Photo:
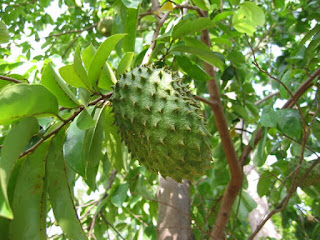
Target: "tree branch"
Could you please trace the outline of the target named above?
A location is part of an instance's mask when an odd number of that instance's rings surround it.
[[[42,138],[40,140],[27,150],[21,154],[20,154],[19,158],[20,158],[27,155],[27,154],[31,153],[42,143],[46,140],[58,133],[60,129],[61,129],[71,121],[84,110],[84,106],[80,106],[78,110],[74,112],[72,116],[65,120],[55,129],[47,135],[46,135]],[[105,98],[106,99],[107,99],[111,96],[113,92],[106,93],[108,94],[103,95],[89,103],[88,105],[94,105],[101,100]]]
[[[13,78],[1,75],[0,76],[1,81],[2,80],[9,81],[15,83],[24,83],[24,82]]]
[[[142,64],[142,65],[147,64],[149,63],[152,53],[156,45],[156,38],[158,37],[160,30],[170,13],[168,10],[162,17],[158,23],[155,31],[152,38],[152,41],[143,59]]]
[[[231,178],[223,196],[222,200],[215,223],[211,233],[210,240],[217,240],[224,239],[224,231],[229,218],[232,207],[237,195],[241,188],[242,184],[242,170],[237,157],[228,127],[220,98],[219,88],[216,79],[214,68],[209,64],[205,62],[204,65],[206,71],[208,75],[212,77],[212,79],[208,81],[208,88],[210,95],[210,100],[216,104],[210,105],[213,111],[216,124],[218,129],[222,144],[231,173]],[[204,43],[210,47],[211,45],[208,29],[202,31],[201,39]]]

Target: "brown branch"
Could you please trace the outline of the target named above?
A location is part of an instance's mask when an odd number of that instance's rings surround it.
[[[282,108],[292,108],[294,104],[294,99],[298,100],[309,88],[313,86],[313,85],[312,81],[316,78],[320,76],[320,68],[319,68],[314,72],[313,72],[307,80],[302,84],[300,86],[293,95],[293,98],[291,98],[286,102]]]
[[[280,95],[280,91],[279,91],[272,93],[268,95],[262,99],[259,100],[254,103],[257,105],[259,105],[263,103],[273,97],[278,95],[279,93]]]
[[[180,5],[181,4],[176,4],[174,8],[177,9],[188,9],[198,11],[196,12],[200,15],[198,16],[205,17],[206,17],[206,15],[201,9],[196,6],[193,6],[188,4],[184,4]]]
[[[41,39],[45,39],[53,37],[57,37],[70,34],[77,33],[82,33],[82,32],[90,30],[97,26],[97,24],[94,24],[90,26],[83,29],[75,30],[68,31],[61,33],[55,34],[51,34],[45,37],[41,38],[37,38],[34,40],[39,41]]]
[[[117,170],[114,170],[110,176],[108,182],[107,186],[106,187],[104,195],[94,204],[94,206],[98,206],[109,194],[108,191],[111,187],[114,181],[115,177],[118,172]],[[96,212],[92,218],[92,219],[89,230],[89,235],[91,235],[98,215],[101,214],[102,216],[102,212],[103,208],[100,209],[100,210]]]
[[[63,121],[64,122],[47,135],[46,135],[31,147],[27,150],[21,154],[20,154],[19,158],[20,158],[27,155],[27,154],[31,153],[42,143],[46,140],[58,133],[60,129],[61,129],[71,121],[84,110],[84,106],[80,106],[78,110],[74,112],[72,116]],[[111,96],[113,92],[110,92],[104,95],[103,95],[89,103],[88,105],[94,105],[98,102],[104,98],[107,99]]]
[[[313,80],[320,75],[320,68],[313,72],[307,80],[301,84],[299,88],[293,93],[293,99],[291,97],[283,106],[282,109],[288,108],[292,108],[294,105],[294,101],[292,100],[295,99],[296,101],[313,85],[312,82]],[[245,162],[249,155],[253,149],[258,143],[261,140],[262,136],[262,128],[259,128],[256,133],[254,139],[254,141],[253,148],[250,144],[246,146],[240,158],[240,161],[243,166]]]
[[[213,101],[208,100],[199,96],[194,95],[196,96],[194,96],[195,99],[203,102],[211,106],[216,105],[217,105],[217,103]]]
[[[208,88],[210,95],[210,100],[217,104],[210,105],[214,113],[214,117],[221,140],[222,144],[231,173],[231,178],[223,196],[222,200],[215,223],[211,233],[210,240],[216,240],[224,239],[224,231],[229,218],[232,207],[237,195],[241,188],[242,184],[242,170],[237,157],[232,140],[225,117],[224,111],[222,105],[220,98],[219,88],[217,84],[214,68],[209,64],[205,62],[204,65],[206,71],[208,75],[212,77],[212,79],[208,81]],[[208,29],[202,31],[201,39],[206,45],[210,47],[211,45]]]
[[[1,75],[0,76],[1,81],[2,80],[9,81],[15,83],[24,83],[24,82],[13,78]]]
[[[103,213],[100,212],[100,215],[103,220],[105,223],[105,224],[110,226],[117,234],[121,239],[125,240],[126,239],[122,237],[122,236],[117,230],[106,218],[103,214]]]
[[[149,63],[152,53],[156,45],[156,38],[158,37],[160,30],[170,13],[169,11],[165,13],[158,23],[155,31],[152,38],[152,41],[143,59],[142,64],[142,65],[147,64]]]

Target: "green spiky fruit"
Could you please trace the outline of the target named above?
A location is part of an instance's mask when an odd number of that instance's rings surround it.
[[[98,24],[97,27],[98,32],[102,35],[105,36],[110,36],[112,31],[113,21],[114,20],[110,17],[106,17],[106,18],[101,19]]]
[[[192,179],[195,177],[202,176],[206,170],[210,167],[211,153],[210,133],[206,129],[204,120],[199,106],[187,86],[181,83],[177,75],[167,70],[160,68],[142,66],[136,68],[122,76],[116,84],[112,98],[115,123],[118,126],[121,137],[134,157],[149,170],[160,174],[164,177],[168,176],[180,182],[183,179]]]

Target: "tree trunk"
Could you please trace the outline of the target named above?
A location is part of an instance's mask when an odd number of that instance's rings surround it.
[[[191,227],[190,206],[190,182],[184,179],[181,184],[168,177],[165,179],[159,175],[159,188],[157,193],[158,205],[158,230],[157,228],[158,236],[158,240],[194,240]]]
[[[259,178],[260,177],[258,172],[254,166],[250,165],[246,165],[244,168],[245,175],[247,176],[248,182],[248,188],[247,193],[256,201],[257,205],[256,209],[250,212],[249,216],[249,220],[250,226],[252,231],[254,231],[259,223],[259,222],[265,215],[269,210],[268,203],[266,197],[260,198],[257,192],[257,185]],[[277,232],[276,228],[271,219],[270,221],[269,219],[257,235],[255,236],[254,240],[267,239],[265,238],[270,237],[276,239],[282,239],[281,235]]]

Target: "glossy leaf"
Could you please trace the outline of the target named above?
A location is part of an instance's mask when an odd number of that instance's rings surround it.
[[[70,124],[70,125],[67,131],[67,134],[63,150],[64,154],[64,157],[67,163],[72,169],[83,177],[85,176],[85,160],[82,155],[82,150],[83,148],[85,131],[82,130],[77,127],[76,121],[75,121]]]
[[[126,35],[124,34],[117,34],[112,36],[111,36],[104,41],[100,46],[93,57],[92,58],[89,68],[88,75],[89,81],[92,88],[96,88],[98,83],[99,77],[108,57],[111,52],[115,47],[115,45]]]
[[[122,205],[126,199],[128,195],[127,194],[129,188],[129,184],[125,183],[126,184],[119,184],[112,193],[111,198],[111,202],[117,207],[122,207]]]
[[[278,118],[278,126],[279,130],[290,137],[298,139],[300,138],[302,131],[302,127],[300,115],[298,111],[299,110],[289,109],[282,109],[278,111],[277,110]]]
[[[281,82],[288,88],[290,86],[289,82],[290,84],[292,70],[290,68],[289,70],[285,72],[281,78]],[[280,97],[284,99],[290,98],[288,97],[290,96],[288,91],[281,85],[280,86]]]
[[[84,130],[86,130],[94,126],[95,124],[95,122],[92,117],[87,110],[88,109],[84,109],[79,115],[76,122],[79,129]]]
[[[125,53],[120,62],[118,66],[117,71],[118,76],[122,74],[130,67],[134,56],[134,52],[129,52]]]
[[[239,32],[248,34],[251,37],[256,30],[256,26],[260,26],[264,25],[265,21],[265,16],[263,10],[259,7],[253,2],[252,2],[247,1],[242,4],[241,5],[237,12],[233,15],[232,22],[234,28]]]
[[[114,122],[114,116],[112,112],[111,111],[111,107],[110,107],[106,109],[105,134],[105,140],[108,157],[109,160],[113,167],[116,168],[119,172],[124,166],[124,161],[122,152],[122,148],[121,139],[118,133],[118,131],[117,127],[113,124]]]
[[[105,113],[105,106],[98,113],[96,123],[93,128],[87,130],[85,134],[84,145],[84,156],[86,163],[86,181],[91,189],[95,190],[96,182],[96,177],[99,165],[100,160],[102,157],[102,151],[101,151],[104,133]]]
[[[262,126],[267,127],[276,127],[278,122],[278,114],[271,108],[265,108],[262,113],[260,120]]]
[[[33,239],[46,240],[46,216],[47,212],[46,199],[45,170],[45,164],[47,156],[49,144],[51,142],[47,141],[41,144],[24,162],[20,170],[16,185],[12,207],[14,218],[10,225],[10,239],[14,240],[29,239]]]
[[[224,65],[222,61],[214,52],[196,48],[192,47],[184,46],[177,46],[173,48],[172,51],[176,51],[181,52],[193,54],[197,56],[201,59],[205,61],[213,66],[217,67],[221,70],[225,69],[224,68]]]
[[[175,40],[176,39],[182,36],[193,33],[202,31],[202,30],[211,28],[212,27],[216,25],[210,19],[205,17],[201,17],[201,18],[187,20],[182,23],[183,24],[179,24],[173,29],[172,36]]]
[[[0,201],[1,202],[0,215],[1,216],[12,219],[13,217],[9,204],[8,196],[7,194],[9,181],[14,168],[19,156],[23,151],[29,142],[32,136],[36,134],[39,130],[39,125],[36,119],[31,117],[27,117],[14,126],[6,137],[1,150],[0,167],[0,171],[1,191],[0,195],[3,194],[0,198],[1,199],[5,200],[5,202]]]
[[[218,14],[213,18],[212,22],[215,23],[224,19],[228,17],[229,16],[233,15],[235,13],[232,11],[225,11],[223,12]]]
[[[194,63],[188,58],[184,56],[176,56],[176,59],[179,65],[183,71],[187,73],[187,75],[191,77],[196,80],[201,81],[207,81],[211,79],[211,77],[201,68],[196,64]]]
[[[5,43],[9,42],[10,38],[9,31],[7,29],[6,25],[4,23],[0,22],[0,45],[1,43]]]
[[[68,178],[66,169],[66,165],[63,156],[63,152],[62,152],[65,135],[64,131],[60,130],[59,134],[51,141],[48,153],[47,165],[46,170],[47,168],[48,193],[50,201],[55,218],[62,229],[67,236],[71,239],[87,239],[85,234],[83,231],[74,206],[72,193],[70,191],[70,187],[68,183]]]
[[[86,87],[88,89],[90,89],[90,83],[88,78],[88,74],[87,71],[83,65],[83,63],[81,59],[80,50],[80,45],[77,46],[74,56],[74,62],[73,66],[76,73],[80,78],[83,83]]]
[[[59,105],[68,108],[72,108],[78,106],[76,97],[75,96],[68,87],[63,81],[57,74],[50,63],[45,66],[43,70],[41,79],[41,83],[51,91],[56,97],[58,101]]]
[[[46,88],[40,85],[15,84],[17,85],[10,85],[3,88],[0,92],[0,124],[5,124],[10,123],[24,117],[31,116],[50,116],[54,115],[58,113],[58,103],[56,97]]]
[[[260,197],[262,198],[263,196],[268,194],[272,179],[272,173],[266,172],[268,173],[264,173],[260,176],[259,181],[257,187],[257,191]]]
[[[79,88],[81,87],[84,88],[89,89],[82,81],[80,77],[76,73],[73,65],[67,65],[65,66],[60,68],[59,71],[60,74],[64,81],[71,85],[72,86]]]
[[[210,2],[207,0],[193,0],[193,3],[198,7],[201,9],[206,11],[209,10],[210,6]]]
[[[122,42],[122,46],[125,52],[134,52],[135,50],[136,35],[137,29],[138,20],[139,10],[139,6],[137,9],[133,8],[131,8],[127,9],[127,14],[125,24],[125,32],[127,35],[123,38]]]

